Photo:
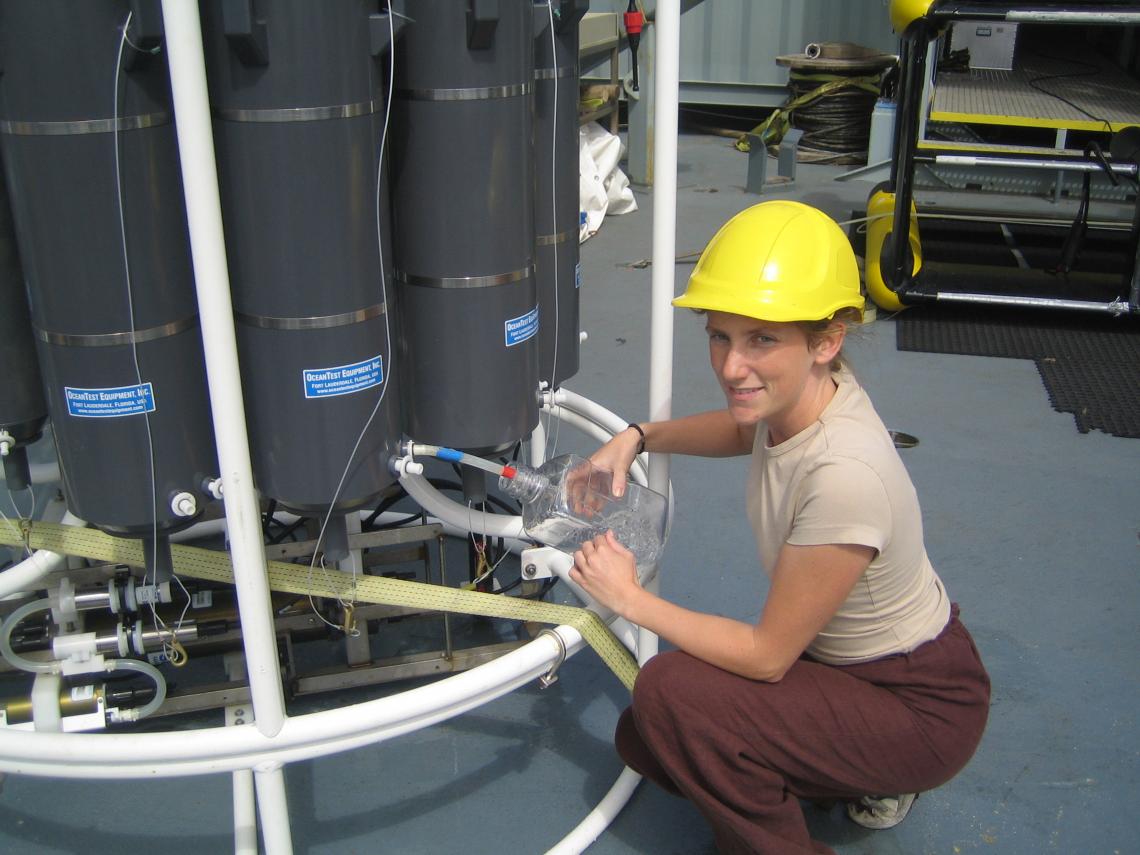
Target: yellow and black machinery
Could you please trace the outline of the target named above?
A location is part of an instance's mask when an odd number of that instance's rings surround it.
[[[1110,2],[1005,3],[950,0],[891,0],[891,22],[901,38],[896,116],[890,179],[872,189],[867,205],[866,282],[869,295],[881,308],[892,311],[919,304],[947,303],[1066,309],[1120,316],[1140,314],[1140,266],[1137,262],[1140,209],[1137,176],[1140,169],[1140,83],[1125,70],[1095,55],[1078,74],[1009,70],[973,74],[975,80],[1021,89],[1069,112],[1066,119],[1043,118],[1044,112],[1025,111],[1023,124],[1057,135],[1051,144],[1029,147],[988,145],[981,141],[940,145],[922,138],[930,108],[929,89],[931,46],[953,27],[966,24],[987,36],[1001,28],[1021,26],[1026,35],[1049,32],[1117,32],[1135,50],[1134,25],[1140,23],[1140,3]],[[1021,257],[1013,267],[987,270],[965,236],[952,253],[955,264],[933,265],[924,255],[914,197],[915,171],[918,166],[1017,170],[1056,176],[1057,200],[1066,179],[1077,188],[1078,212],[1047,224],[1012,215],[1008,218],[1030,228],[1051,228],[1035,238],[1051,256],[1048,264],[1027,264]],[[1109,186],[1119,199],[1133,202],[1129,215],[1107,224],[1089,216],[1091,182]],[[1040,82],[1078,76],[1084,91],[1098,85],[1111,95],[1085,105]],[[1099,230],[1109,233],[1114,249],[1106,255],[1095,248]],[[992,115],[979,121],[1018,123],[1012,116]],[[962,219],[988,220],[1008,233],[999,215]],[[1076,63],[1075,51],[1065,50],[1058,62]],[[1095,263],[1082,264],[1082,251],[1087,259],[1102,255]]]

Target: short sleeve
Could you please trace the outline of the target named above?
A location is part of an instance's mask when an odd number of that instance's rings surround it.
[[[845,543],[863,545],[882,551],[888,543],[892,522],[890,505],[885,487],[880,477],[870,466],[855,458],[832,458],[814,468],[801,483],[787,543],[798,545],[816,545]]]

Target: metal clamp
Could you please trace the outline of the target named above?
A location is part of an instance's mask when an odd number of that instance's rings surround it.
[[[567,650],[565,642],[559,634],[554,630],[547,628],[539,632],[537,638],[540,638],[545,635],[551,636],[555,641],[559,649],[558,657],[547,672],[539,678],[540,687],[544,689],[554,684],[558,679],[557,672],[561,665],[565,662],[567,655]]]

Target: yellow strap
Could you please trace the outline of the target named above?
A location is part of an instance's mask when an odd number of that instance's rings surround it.
[[[795,98],[789,97],[782,106],[776,109],[766,120],[738,139],[734,145],[740,151],[747,153],[751,148],[749,137],[755,136],[760,138],[765,145],[777,145],[790,128],[791,123],[790,116],[794,110],[837,90],[849,87],[854,87],[878,94],[879,88],[876,77],[836,77],[829,75],[804,75],[805,79],[812,79],[816,77],[828,80],[818,87]]]
[[[597,615],[587,609],[375,576],[356,576],[340,571],[269,561],[267,565],[270,588],[276,591],[333,598],[407,607],[427,611],[440,611],[571,626],[579,632],[628,690],[632,690],[639,668],[630,654]],[[31,547],[111,563],[144,566],[144,554],[140,540],[114,537],[97,530],[36,521],[31,524],[26,538]],[[173,544],[170,549],[177,574],[230,585],[234,580],[229,553]],[[25,543],[25,535],[17,524],[0,519],[0,543],[13,545]]]

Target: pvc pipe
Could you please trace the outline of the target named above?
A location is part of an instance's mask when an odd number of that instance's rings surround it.
[[[250,769],[264,763],[288,763],[353,749],[411,732],[466,712],[521,687],[547,672],[565,648],[568,658],[586,645],[578,631],[566,625],[553,629],[562,639],[561,645],[547,634],[484,665],[431,684],[396,695],[287,719],[281,730],[271,738],[262,733],[252,724],[217,727],[173,733],[95,734],[32,733],[0,729],[0,772],[67,778],[105,779],[171,777]]]
[[[546,432],[540,418],[531,434],[529,442],[529,458],[530,464],[533,468],[537,468],[545,462],[546,442]]]
[[[155,684],[155,695],[147,704],[133,711],[132,719],[137,720],[144,719],[159,709],[166,698],[167,688],[166,680],[159,670],[148,662],[132,659],[119,659],[107,660],[105,664],[107,672],[127,670],[142,674],[150,679]],[[130,720],[124,717],[123,720]]]
[[[445,497],[430,484],[424,476],[408,473],[401,476],[400,481],[410,497],[445,523],[456,527],[490,536],[520,539],[525,538],[520,517],[473,512],[466,506]]]
[[[267,855],[292,855],[293,850],[289,827],[287,797],[285,788],[283,767],[279,764],[268,764],[254,769],[254,778],[259,816]]]
[[[621,773],[611,788],[599,803],[580,823],[574,830],[548,851],[546,855],[576,855],[589,847],[609,825],[629,800],[641,780],[641,776],[627,767]]]
[[[42,579],[50,573],[62,566],[66,561],[66,556],[47,550],[38,550],[23,561],[0,573],[0,599],[18,592],[35,590]],[[59,522],[66,525],[86,526],[84,521],[67,511]]]
[[[234,837],[234,855],[258,855],[258,840],[256,814],[256,802],[254,792],[253,770],[239,770],[232,773],[233,787]]]
[[[674,295],[676,272],[675,255],[678,115],[679,111],[679,58],[680,0],[663,0],[657,4],[655,19],[656,60],[655,76],[656,124],[654,138],[653,236],[652,263],[649,401],[650,420],[659,421],[671,418],[672,402],[673,315],[671,303]],[[649,487],[666,495],[669,488],[669,459],[667,455],[650,454]]]
[[[230,539],[234,573],[256,728],[267,737],[281,731],[286,717],[260,523],[260,515],[251,466],[233,318],[204,63],[198,4],[184,0],[162,0],[168,62],[211,406]]]

